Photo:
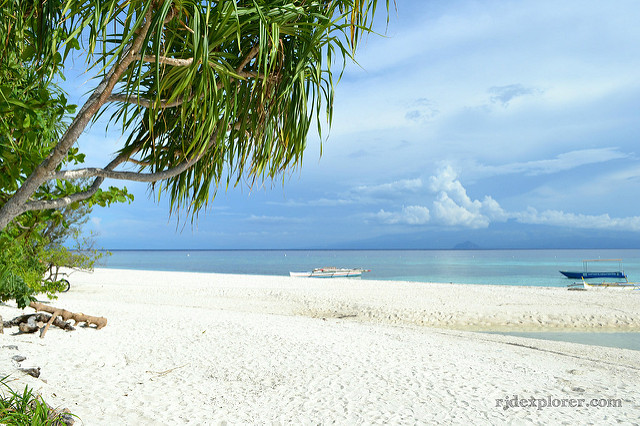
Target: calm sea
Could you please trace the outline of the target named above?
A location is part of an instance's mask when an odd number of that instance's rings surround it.
[[[305,271],[318,267],[358,267],[372,270],[363,277],[374,280],[396,280],[422,282],[540,286],[565,286],[573,281],[563,277],[558,270],[571,270],[582,271],[582,259],[624,259],[623,267],[631,281],[640,280],[640,250],[417,250],[194,250],[114,250],[101,261],[100,267],[125,269],[154,270],[269,275],[288,275],[290,271]],[[606,264],[607,269],[619,267],[616,262]]]
[[[318,267],[333,266],[372,269],[363,277],[374,280],[395,280],[425,282],[565,287],[574,281],[563,277],[558,270],[569,270],[582,271],[584,259],[623,259],[623,267],[630,281],[640,281],[640,250],[595,250],[373,250],[112,250],[110,256],[105,256],[98,266],[107,268],[266,275],[288,275],[290,271],[306,271]],[[512,333],[521,336],[640,350],[640,333]],[[606,270],[619,267],[617,262],[608,262]],[[640,292],[634,291],[632,296],[637,296],[640,304]]]

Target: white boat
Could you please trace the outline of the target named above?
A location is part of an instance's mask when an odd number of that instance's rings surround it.
[[[584,288],[588,290],[601,289],[608,289],[631,290],[640,290],[640,284],[632,282],[611,282],[593,283],[589,283],[585,281],[583,283]]]
[[[625,290],[640,290],[640,283],[624,281],[625,282],[608,282],[604,281],[599,283],[589,283],[583,278],[581,283],[578,282],[568,286],[570,290],[593,290],[602,289]]]
[[[304,277],[327,278],[352,277],[359,277],[365,272],[371,272],[368,270],[357,268],[346,268],[326,267],[324,268],[316,268],[311,271],[301,272],[290,272],[290,277]]]

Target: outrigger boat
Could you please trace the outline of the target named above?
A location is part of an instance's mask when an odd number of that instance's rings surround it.
[[[371,271],[367,270],[358,268],[346,268],[326,267],[324,268],[316,268],[311,271],[305,272],[290,272],[290,277],[307,277],[324,278],[355,277],[361,277],[362,273]]]
[[[589,290],[596,289],[611,289],[634,290],[640,290],[640,283],[634,282],[611,282],[593,283],[589,283],[585,281],[583,283],[584,288]]]
[[[640,283],[627,281],[623,282],[608,282],[604,281],[600,283],[588,283],[583,277],[582,282],[574,283],[568,286],[570,290],[589,290],[606,289],[629,290],[640,290]]]
[[[582,279],[605,278],[617,278],[626,280],[627,278],[622,267],[622,259],[599,259],[595,260],[583,260],[583,272],[569,271],[560,271],[561,274],[571,279]],[[596,262],[618,262],[618,271],[589,271],[589,264]]]

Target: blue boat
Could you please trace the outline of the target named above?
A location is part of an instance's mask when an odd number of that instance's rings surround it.
[[[575,279],[611,278],[614,278],[627,279],[627,278],[622,267],[622,259],[598,259],[596,260],[583,260],[583,271],[561,271],[559,272],[568,278]],[[613,270],[605,271],[589,271],[589,264],[594,262],[610,262],[608,263],[617,262],[618,264],[618,270],[612,271]]]

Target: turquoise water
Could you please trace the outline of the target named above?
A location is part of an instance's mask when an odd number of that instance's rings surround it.
[[[554,286],[563,287],[573,282],[560,274],[559,270],[582,270],[582,260],[620,258],[624,259],[624,268],[630,280],[640,280],[640,250],[474,250],[466,251],[444,250],[275,250],[147,251],[111,251],[112,255],[103,260],[100,266],[109,268],[162,270],[243,274],[274,275],[288,275],[289,271],[305,271],[317,267],[333,266],[340,267],[359,267],[372,270],[363,278],[375,280],[396,280],[424,282],[540,286]],[[612,267],[617,268],[617,263],[612,263]]]

